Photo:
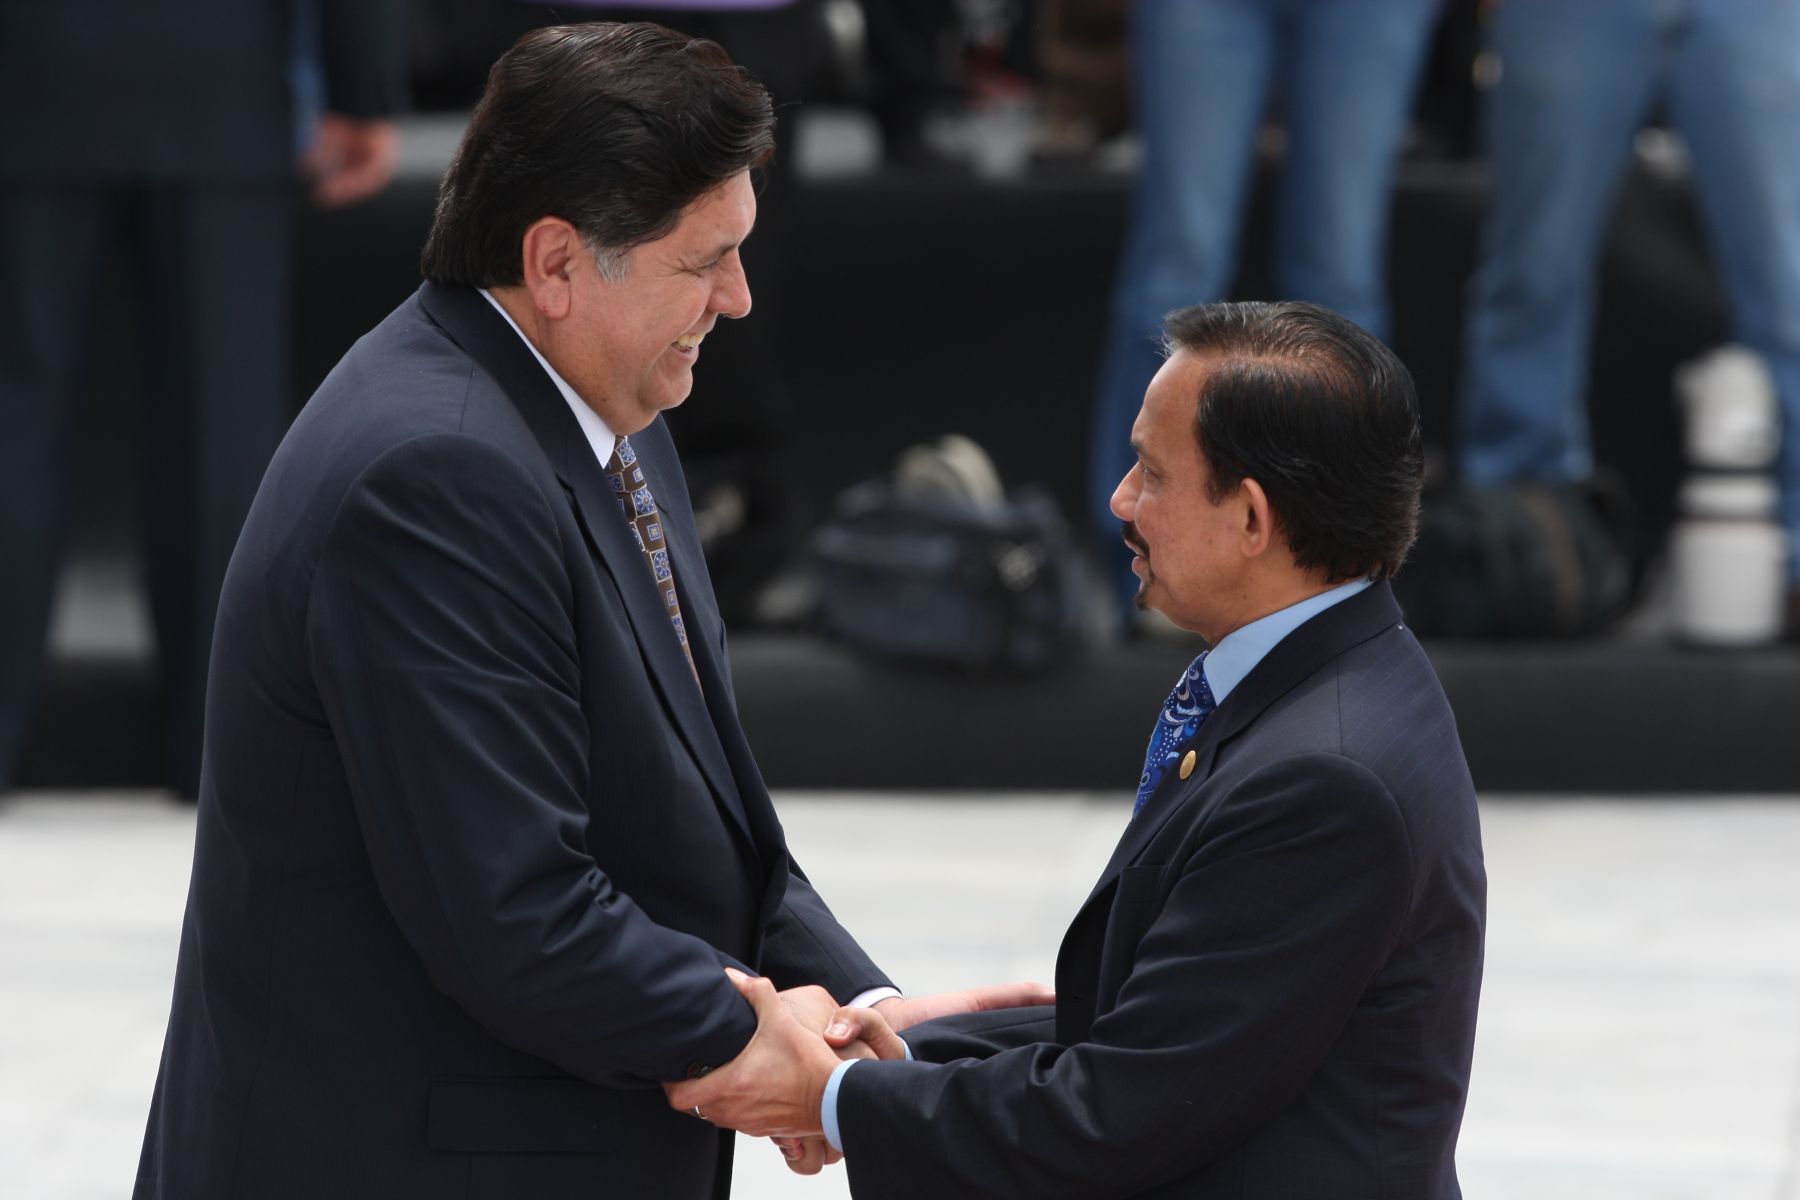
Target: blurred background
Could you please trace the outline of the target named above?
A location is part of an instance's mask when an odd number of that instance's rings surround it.
[[[1015,944],[1019,970],[1044,972],[1141,763],[1144,724],[1195,646],[1128,608],[1116,535],[1104,512],[1166,307],[1215,299],[1316,299],[1386,337],[1416,376],[1430,467],[1421,542],[1396,587],[1450,694],[1489,821],[1496,933],[1469,1135],[1485,1196],[1798,1196],[1800,935],[1790,863],[1800,852],[1800,657],[1792,538],[1800,509],[1800,299],[1800,0],[690,0],[647,7],[467,0],[187,0],[175,6],[0,4],[0,862],[0,1009],[7,1053],[35,1066],[0,1095],[33,1194],[106,1195],[56,1115],[99,1102],[121,1162],[134,1156],[166,1004],[197,760],[197,694],[215,580],[274,439],[345,350],[414,289],[436,188],[492,61],[529,27],[568,20],[647,18],[717,38],[772,89],[783,139],[745,256],[757,310],[711,336],[692,398],[671,416],[729,623],[742,719],[797,838],[815,837],[852,887],[875,858],[831,838],[880,810],[938,834],[914,850],[1076,823],[1063,875],[943,878],[967,903],[890,934],[912,972],[947,987]],[[119,988],[144,1010],[81,1061],[52,1048]],[[1021,727],[1025,751],[996,756],[988,729]],[[93,862],[114,874],[105,915],[88,888]],[[982,904],[1003,915],[992,929],[949,929]],[[894,915],[874,891],[850,904],[870,922]]]
[[[155,221],[131,215],[106,223],[90,260],[38,263],[30,247],[58,244],[33,211],[14,204],[1,260],[27,332],[45,304],[21,279],[87,265],[94,282],[66,302],[66,368],[8,371],[13,409],[52,410],[61,424],[52,440],[15,439],[0,557],[9,563],[0,786],[192,786],[194,692],[205,630],[179,637],[171,610],[201,612],[216,583],[203,567],[158,584],[203,536],[219,570],[273,437],[349,345],[416,287],[433,195],[488,66],[526,27],[567,19],[653,17],[720,38],[772,87],[783,143],[746,254],[757,311],[710,339],[692,399],[672,416],[736,645],[742,705],[770,781],[778,786],[1110,786],[1131,772],[1144,699],[1183,655],[1120,599],[1129,582],[1105,501],[1154,357],[1154,322],[1175,303],[1230,297],[1319,299],[1376,328],[1411,366],[1432,468],[1422,540],[1399,585],[1457,708],[1478,782],[1503,790],[1786,790],[1800,777],[1781,399],[1790,348],[1800,353],[1800,173],[1740,170],[1684,97],[1701,88],[1744,92],[1750,67],[1792,80],[1777,140],[1800,128],[1800,28],[1785,12],[1758,33],[1740,6],[1704,0],[793,0],[660,8],[411,0],[364,18],[367,121],[392,130],[386,158],[323,206],[324,177],[288,181],[289,219],[219,250],[232,288],[279,296],[261,389],[237,385],[216,405],[277,407],[272,434],[169,400]],[[28,133],[53,119],[42,94],[3,155],[0,186],[18,196],[143,188],[113,164],[34,162]],[[1027,697],[1053,697],[1039,761],[997,765],[965,731]],[[840,734],[879,725],[931,739],[944,753],[886,766],[882,780]],[[211,491],[149,467],[172,434],[199,446],[188,470],[248,481]],[[1768,195],[1713,197],[1696,162]],[[82,88],[142,87],[139,75],[88,73]],[[308,123],[331,99],[297,107],[298,145],[316,137]],[[1718,265],[1748,259],[1770,267],[1749,284]],[[198,102],[228,108],[250,102],[207,87]],[[1135,76],[1133,42],[1164,48]],[[15,38],[0,54],[29,67],[33,48]],[[1769,244],[1741,247],[1745,229],[1768,227]]]

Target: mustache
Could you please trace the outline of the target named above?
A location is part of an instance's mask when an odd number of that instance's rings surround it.
[[[1149,554],[1147,546],[1136,529],[1134,523],[1124,521],[1121,525],[1121,538],[1140,556],[1148,560]]]

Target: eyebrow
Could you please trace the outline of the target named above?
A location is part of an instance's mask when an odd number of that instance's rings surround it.
[[[741,247],[743,241],[733,242],[726,241],[719,244],[709,252],[703,252],[683,261],[691,266],[705,265],[719,260],[728,254]]]
[[[1134,439],[1130,442],[1130,447],[1141,463],[1154,468],[1156,462],[1155,458],[1147,453],[1142,442]]]

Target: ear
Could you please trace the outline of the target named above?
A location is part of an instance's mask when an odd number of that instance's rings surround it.
[[[523,275],[523,285],[537,311],[548,319],[559,320],[568,316],[573,306],[572,273],[580,268],[579,256],[585,253],[584,243],[576,229],[567,221],[559,217],[547,216],[539,219],[526,229],[521,242]]]
[[[1246,558],[1256,558],[1266,552],[1275,541],[1274,516],[1266,492],[1256,480],[1247,477],[1240,482],[1236,503],[1242,507],[1242,524],[1239,533],[1240,550]]]

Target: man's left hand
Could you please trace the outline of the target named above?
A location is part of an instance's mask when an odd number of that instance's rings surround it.
[[[819,1173],[824,1167],[840,1162],[844,1155],[831,1147],[823,1135],[801,1138],[777,1137],[771,1139],[783,1155],[790,1170],[798,1174],[810,1176]]]
[[[957,1014],[989,1011],[1055,1003],[1055,994],[1052,988],[1032,981],[1008,984],[994,985],[912,998],[888,997],[876,1003],[873,1008],[885,1017],[890,1027],[897,1032],[924,1021]]]

